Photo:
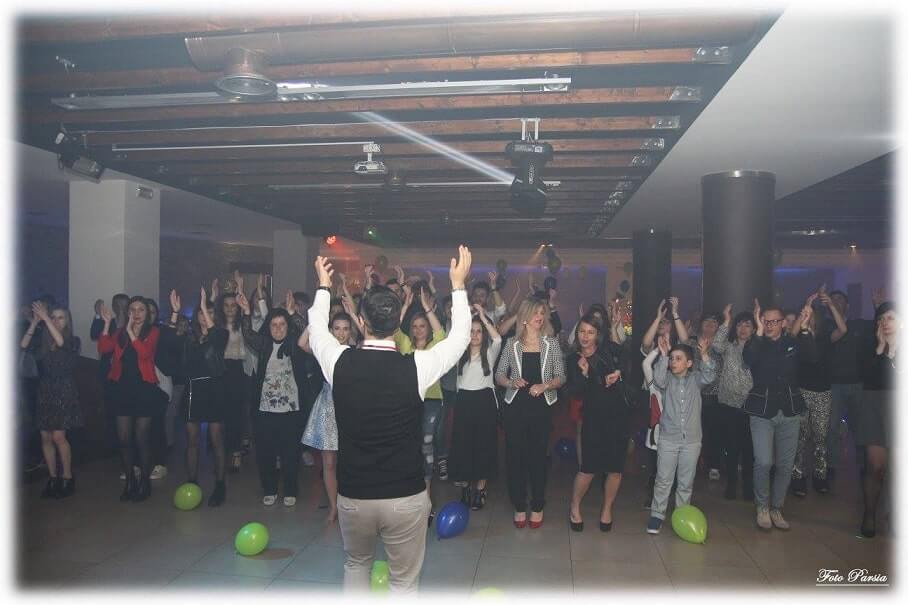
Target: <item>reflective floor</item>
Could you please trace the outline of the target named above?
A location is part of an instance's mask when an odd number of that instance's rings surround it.
[[[855,537],[861,508],[855,468],[842,469],[829,495],[810,492],[806,498],[787,497],[785,513],[793,529],[763,533],[754,526],[753,504],[742,500],[723,500],[724,481],[709,481],[702,470],[696,481],[692,502],[704,511],[710,525],[706,545],[685,544],[666,524],[658,537],[644,533],[648,512],[643,507],[646,474],[632,455],[616,505],[613,531],[605,535],[597,529],[601,493],[597,479],[583,506],[586,530],[576,534],[568,528],[569,497],[575,467],[556,458],[550,468],[544,526],[539,530],[513,528],[503,475],[490,484],[488,506],[471,514],[466,533],[440,542],[431,527],[421,581],[421,591],[469,592],[492,587],[511,593],[533,590],[569,592],[595,591],[606,587],[648,591],[681,589],[840,590],[816,587],[818,569],[863,569],[888,575],[894,569],[891,534],[882,520],[883,535],[867,541]],[[97,461],[77,470],[77,495],[61,501],[40,499],[41,481],[20,488],[19,587],[61,590],[100,588],[165,589],[338,591],[342,580],[344,556],[338,527],[325,524],[324,497],[317,467],[301,467],[301,496],[294,508],[263,506],[252,453],[238,475],[228,475],[227,502],[215,510],[204,505],[188,513],[172,506],[173,490],[185,479],[180,464],[172,463],[167,478],[153,482],[153,496],[143,504],[119,503],[119,466],[115,459]],[[271,536],[270,548],[256,557],[246,558],[234,552],[233,539],[240,526],[255,520],[267,525]],[[459,488],[437,480],[432,487],[436,508],[459,497]],[[206,500],[214,481],[202,473]],[[379,544],[376,557],[384,558]]]

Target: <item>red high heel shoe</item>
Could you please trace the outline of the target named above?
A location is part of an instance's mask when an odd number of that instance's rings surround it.
[[[530,520],[529,525],[531,529],[539,529],[543,525],[544,519],[544,518],[538,521],[534,521]]]
[[[513,522],[514,526],[518,529],[522,529],[526,527],[527,523],[526,517],[524,520],[519,521],[515,519]]]

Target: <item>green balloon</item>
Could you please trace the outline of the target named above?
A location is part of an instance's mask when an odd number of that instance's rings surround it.
[[[371,573],[370,587],[372,592],[381,593],[389,592],[389,567],[387,561],[381,560],[374,561]]]
[[[632,275],[633,269],[633,263],[631,262],[626,262],[623,267],[624,274],[628,276]]]
[[[200,487],[194,483],[188,482],[179,486],[174,493],[173,502],[176,508],[186,511],[195,509],[202,502],[202,492]]]
[[[238,533],[235,540],[236,551],[245,556],[254,556],[264,551],[268,544],[269,540],[269,533],[266,527],[262,524],[257,522],[253,522],[242,527]]]
[[[671,520],[673,529],[679,537],[686,541],[697,544],[705,543],[707,535],[707,521],[702,511],[691,505],[685,505],[674,510]]]

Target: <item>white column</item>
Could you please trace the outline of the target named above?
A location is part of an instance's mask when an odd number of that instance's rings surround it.
[[[273,241],[273,281],[272,294],[275,304],[281,304],[287,291],[305,291],[312,297],[316,288],[314,261],[319,252],[321,238],[304,236],[299,230],[275,230]]]
[[[69,194],[69,302],[73,319],[74,333],[82,339],[82,355],[97,358],[96,348],[90,340],[89,331],[94,315],[94,301],[101,298],[109,305],[113,295],[122,292],[131,296],[140,295],[159,299],[160,229],[160,190],[146,185],[141,186],[152,191],[151,199],[137,196],[137,182],[123,180],[111,180],[98,183],[83,181],[71,181]]]

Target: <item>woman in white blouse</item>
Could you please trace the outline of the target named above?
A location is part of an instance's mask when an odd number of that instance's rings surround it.
[[[497,403],[494,387],[494,365],[501,347],[501,338],[481,305],[473,304],[474,314],[472,321],[469,345],[457,365],[457,402],[454,412],[452,435],[452,448],[449,472],[455,481],[467,482],[462,489],[461,502],[475,510],[482,509],[486,500],[486,481],[494,475],[497,468]]]

